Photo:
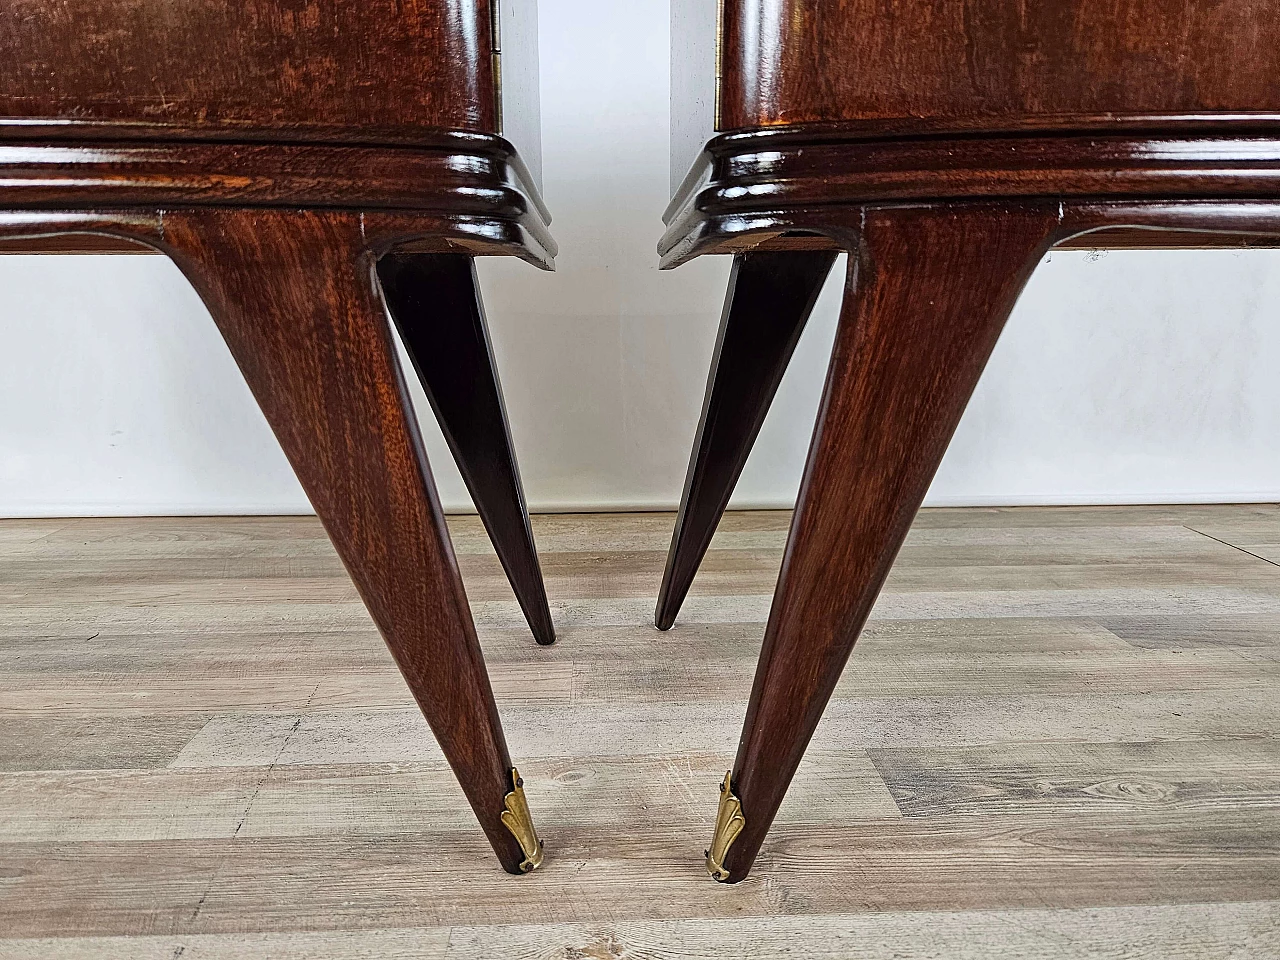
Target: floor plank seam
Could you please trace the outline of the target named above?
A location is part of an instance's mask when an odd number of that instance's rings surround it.
[[[321,684],[317,683],[295,722],[281,742],[280,748],[255,787],[247,802],[243,813],[233,830],[230,840],[235,841],[248,818],[253,805],[263,787],[270,778],[293,737],[301,727],[307,711]],[[229,849],[211,873],[210,878],[188,921],[193,922],[197,919],[230,854]]]
[[[235,960],[417,956],[424,958],[710,956],[921,957],[1280,957],[1280,657],[1280,577],[1255,559],[1280,567],[1280,509],[1224,506],[925,511],[813,740],[752,881],[732,888],[712,883],[702,865],[720,780],[733,758],[790,514],[733,513],[674,632],[658,635],[649,616],[674,518],[670,514],[533,518],[563,625],[560,647],[534,648],[497,562],[469,563],[464,571],[511,748],[530,784],[530,807],[549,848],[542,871],[516,880],[499,871],[448,766],[362,608],[339,595],[336,560],[314,521],[144,520],[49,522],[42,545],[20,546],[39,526],[0,523],[0,571],[22,574],[0,614],[0,958],[94,960],[101,956]],[[449,523],[475,551],[487,537],[478,520]]]
[[[1273,566],[1280,567],[1280,564],[1267,558],[1254,553],[1239,546],[1220,539],[1184,524],[1185,528],[1191,531],[1223,545],[1229,547],[1255,559],[1262,561]]]

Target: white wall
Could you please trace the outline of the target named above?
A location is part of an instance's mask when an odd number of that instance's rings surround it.
[[[513,260],[482,260],[481,277],[528,496],[535,509],[672,506],[679,493],[702,396],[729,263],[714,257],[659,274],[654,251],[668,194],[668,12],[665,0],[604,5],[578,0],[540,0],[545,191],[562,251],[558,273],[548,276]],[[1280,499],[1280,252],[1056,253],[1035,274],[984,377],[931,493],[931,503],[1046,503]],[[170,263],[158,257],[9,257],[0,257],[0,516],[303,511],[307,504],[199,301]],[[834,330],[842,260],[806,333],[738,491],[742,504],[785,505],[794,496]],[[453,509],[466,505],[465,491],[432,423],[427,442],[443,498]]]

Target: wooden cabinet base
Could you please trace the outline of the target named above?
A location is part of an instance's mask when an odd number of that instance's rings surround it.
[[[833,353],[735,762],[722,790],[720,821],[733,823],[707,854],[712,876],[733,883],[746,877],[1021,288],[1046,252],[1059,243],[1105,247],[1113,234],[1200,246],[1272,243],[1280,236],[1280,141],[1264,137],[1237,140],[1230,151],[1221,136],[1182,139],[1176,149],[1155,137],[1124,141],[1021,138],[1012,152],[996,141],[843,142],[830,132],[810,141],[794,131],[731,134],[716,140],[668,214],[670,229],[660,248],[669,267],[706,252],[737,254],[721,334],[659,603],[658,626],[670,626],[728,499],[835,251],[849,253],[843,306]],[[734,798],[736,818],[725,821],[724,797]]]
[[[245,0],[173,4],[168,0],[13,0],[0,5],[0,253],[155,250],[172,258],[201,294],[435,733],[505,870],[519,874],[541,863],[542,853],[513,767],[388,323],[390,308],[538,642],[551,643],[554,635],[471,263],[476,255],[510,255],[549,269],[556,250],[541,201],[536,0],[461,0],[445,3],[327,0]],[[376,264],[395,249],[379,284]]]
[[[265,179],[266,202],[157,206],[135,196],[130,207],[102,210],[103,199],[120,197],[102,183],[54,173],[61,147],[27,146],[27,156],[53,160],[38,199],[13,182],[4,195],[27,204],[0,214],[0,242],[16,247],[57,237],[104,237],[115,243],[139,243],[169,256],[199,292],[296,472],[456,775],[504,869],[518,875],[541,863],[542,849],[509,756],[491,686],[395,348],[377,268],[380,257],[394,314],[539,642],[551,642],[554,636],[474,279],[472,253],[512,253],[543,264],[552,252],[537,202],[512,188],[505,207],[496,209],[480,190],[456,177],[397,209],[317,208],[291,201],[290,184]],[[481,178],[495,173],[491,163],[471,164]],[[150,154],[162,165],[169,161],[166,148],[153,147]],[[172,185],[163,175],[151,179],[161,193]],[[383,257],[394,248],[420,251]]]

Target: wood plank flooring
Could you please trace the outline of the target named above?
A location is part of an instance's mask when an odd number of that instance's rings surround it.
[[[659,634],[650,623],[673,517],[662,514],[536,517],[534,523],[561,642],[536,648],[477,519],[450,522],[506,727],[548,855],[543,870],[525,879],[503,875],[317,521],[301,518],[0,521],[0,958],[712,958],[1280,957],[1280,506],[1256,506],[933,510],[920,515],[750,880],[734,888],[712,883],[702,867],[721,777],[731,762],[790,517],[772,512],[727,515],[676,629]]]

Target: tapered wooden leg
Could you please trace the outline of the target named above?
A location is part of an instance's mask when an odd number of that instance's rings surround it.
[[[454,254],[395,254],[384,257],[378,267],[386,302],[481,517],[537,642],[548,646],[556,639],[512,444],[497,372],[493,360],[472,257]]]
[[[1020,290],[1050,242],[1058,222],[1057,207],[973,205],[867,210],[850,268],[846,296],[823,400],[730,783],[746,822],[722,861],[726,879],[733,883],[746,877],[851,651]]]
[[[735,257],[702,413],[658,599],[654,622],[661,631],[671,628],[745,464],[801,334],[837,254],[827,252],[752,252]]]
[[[501,820],[512,785],[512,767],[480,649],[375,282],[373,257],[363,250],[361,216],[340,212],[210,210],[164,215],[162,244],[202,296],[438,739],[505,870],[519,873],[527,854]]]

